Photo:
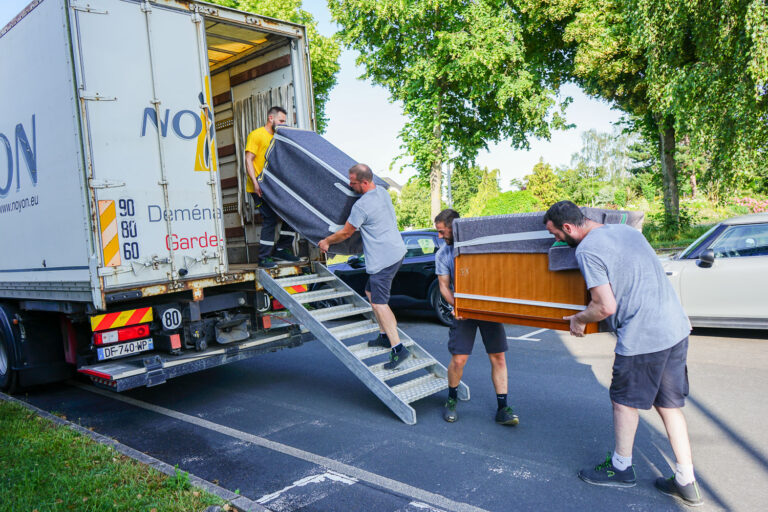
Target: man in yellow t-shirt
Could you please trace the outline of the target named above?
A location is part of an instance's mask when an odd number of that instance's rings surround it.
[[[246,191],[250,193],[255,203],[259,208],[263,218],[259,247],[259,267],[272,268],[276,266],[275,259],[294,262],[299,260],[290,251],[291,237],[287,236],[279,237],[277,250],[273,252],[275,248],[275,231],[279,218],[269,204],[268,199],[263,195],[258,179],[264,168],[266,152],[274,135],[274,127],[286,124],[287,115],[286,110],[278,106],[273,106],[268,112],[267,122],[264,126],[253,131],[248,135],[245,153],[245,161],[248,177],[246,181]],[[289,232],[294,230],[287,225],[283,225]]]

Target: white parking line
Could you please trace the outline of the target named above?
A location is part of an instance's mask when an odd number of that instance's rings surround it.
[[[310,484],[318,484],[326,482],[334,482],[346,485],[352,485],[358,482],[358,480],[346,476],[332,471],[328,471],[322,474],[309,476],[296,481],[280,490],[257,499],[256,502],[263,505],[272,501],[280,497],[290,490],[301,487],[304,487]],[[326,496],[322,494],[319,495],[315,492],[311,492],[314,502]],[[303,503],[302,506],[305,506],[310,503]]]
[[[540,341],[540,339],[532,338],[529,337],[543,332],[548,330],[550,329],[544,328],[529,333],[523,336],[519,337],[507,337],[508,340],[529,341]]]
[[[347,477],[366,482],[421,502],[439,507],[448,511],[459,512],[489,512],[484,509],[465,503],[455,501],[438,494],[434,493],[316,454],[245,432],[241,431],[200,418],[145,402],[109,391],[99,389],[92,386],[74,382],[69,382],[72,386],[160,414],[226,435],[261,447],[324,467]]]

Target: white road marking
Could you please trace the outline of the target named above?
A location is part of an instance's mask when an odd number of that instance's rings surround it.
[[[299,487],[303,487],[309,484],[315,484],[327,481],[325,480],[342,483],[348,485],[352,485],[358,482],[356,479],[347,477],[346,476],[332,471],[327,472],[322,474],[309,476],[299,480],[288,486],[274,493],[266,495],[255,501],[260,504],[265,504],[276,499],[289,490]]]
[[[133,398],[80,383],[70,382],[72,386],[182,421],[226,435],[270,450],[297,458],[326,468],[343,475],[381,487],[415,500],[439,507],[451,512],[489,512],[484,509],[465,503],[455,501],[438,494],[427,491],[332,459],[248,433],[244,432],[197,417],[138,400]]]
[[[540,341],[540,339],[532,338],[529,337],[543,332],[548,330],[550,329],[544,328],[529,333],[524,335],[525,336],[517,337],[507,337],[508,340],[529,341]]]

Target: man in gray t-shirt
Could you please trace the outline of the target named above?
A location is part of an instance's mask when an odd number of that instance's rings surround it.
[[[657,256],[641,233],[627,225],[604,225],[586,218],[578,207],[570,201],[562,201],[551,206],[544,216],[544,224],[556,239],[577,248],[575,255],[592,298],[584,311],[568,317],[571,335],[584,336],[585,324],[605,320],[618,337],[610,392],[613,408],[615,443],[613,455],[597,466],[583,469],[578,473],[582,480],[596,485],[633,486],[637,482],[631,460],[634,439],[639,420],[638,410],[655,407],[665,425],[677,462],[674,476],[669,479],[660,478],[654,483],[661,492],[678,497],[692,505],[700,504],[702,500],[694,475],[687,425],[682,411],[688,391],[686,359],[690,324]]]
[[[361,234],[366,265],[366,271],[369,275],[366,292],[379,325],[381,331],[378,337],[368,342],[369,346],[379,346],[391,348],[390,361],[383,366],[387,369],[393,369],[400,365],[410,354],[400,341],[396,320],[388,304],[392,281],[400,266],[406,252],[406,248],[398,230],[394,208],[388,192],[384,189],[375,185],[371,169],[366,164],[357,164],[349,170],[350,187],[357,193],[362,195],[353,205],[349,218],[342,229],[320,241],[317,246],[326,253],[330,246],[348,238],[358,229]]]

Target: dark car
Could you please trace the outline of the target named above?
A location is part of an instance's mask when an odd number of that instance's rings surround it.
[[[440,321],[449,326],[452,321],[452,309],[441,296],[435,271],[435,254],[444,243],[434,230],[401,231],[407,251],[401,267],[393,280],[389,304],[392,309],[414,308],[434,311]],[[346,263],[333,264],[327,267],[359,294],[365,298],[365,288],[368,278],[365,267],[365,259],[363,255],[349,257]]]

